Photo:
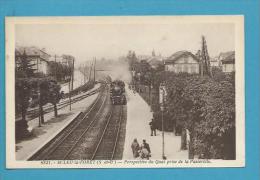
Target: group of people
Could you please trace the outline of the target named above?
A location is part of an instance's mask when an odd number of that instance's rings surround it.
[[[151,158],[151,152],[149,144],[147,143],[145,139],[144,138],[142,145],[141,143],[141,147],[139,144],[136,138],[135,138],[131,146],[133,155],[134,158],[138,158],[139,157],[143,159],[149,159],[150,156]]]
[[[150,156],[151,158],[151,150],[149,145],[144,138],[143,141],[141,145],[141,147],[139,144],[136,138],[135,138],[132,143],[131,147],[133,155],[134,158],[138,158],[139,157],[143,159],[149,159]],[[149,123],[151,131],[151,136],[156,136],[156,125],[154,119],[152,119],[150,123]]]

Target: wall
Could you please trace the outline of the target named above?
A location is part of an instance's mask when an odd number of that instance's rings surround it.
[[[198,74],[199,72],[199,63],[191,56],[184,56],[178,59],[178,60],[173,63],[175,64],[167,64],[166,67],[166,71],[172,71],[176,73],[185,72],[190,73],[194,73]]]

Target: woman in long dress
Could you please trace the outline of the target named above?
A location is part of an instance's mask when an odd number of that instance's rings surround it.
[[[139,157],[139,154],[140,146],[136,138],[135,138],[131,146],[133,155],[134,159],[135,158]]]

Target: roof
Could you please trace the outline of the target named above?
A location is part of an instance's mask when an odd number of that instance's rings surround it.
[[[27,56],[32,56],[36,57],[37,56],[43,59],[43,60],[47,60],[50,56],[49,54],[38,48],[33,46],[31,47],[27,47],[17,46],[15,49],[15,54],[19,56],[20,55],[21,55],[25,52]]]
[[[219,62],[219,58],[217,57],[213,57],[215,58],[210,58],[210,62]]]
[[[228,51],[230,52],[220,53],[219,58],[222,62],[223,63],[235,63],[235,51]]]
[[[235,54],[235,51],[227,51],[229,52],[224,52],[220,53],[219,58],[222,59],[220,60],[225,59]]]
[[[154,57],[150,57],[152,58],[148,59],[148,63],[153,67],[157,67],[163,64],[164,63],[160,60],[163,58]]]
[[[179,59],[180,58],[184,56],[192,56],[195,60],[199,62],[199,59],[193,54],[191,52],[187,51],[183,50],[185,51],[179,51],[175,53],[169,57],[165,60],[165,63],[172,63]]]

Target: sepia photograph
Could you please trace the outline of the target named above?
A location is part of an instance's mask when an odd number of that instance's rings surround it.
[[[180,167],[244,167],[245,163],[244,62],[244,16],[148,16],[76,17],[6,17],[6,158],[7,168],[150,168],[165,167],[169,168]]]

